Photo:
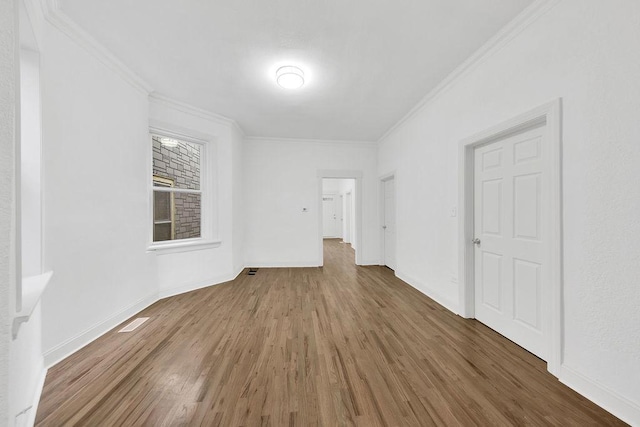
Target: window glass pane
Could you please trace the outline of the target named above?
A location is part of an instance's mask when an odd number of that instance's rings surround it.
[[[197,238],[201,237],[201,195],[199,194],[154,191],[154,241],[177,240],[182,239]]]
[[[169,185],[154,179],[154,186],[173,186],[177,188],[185,189],[200,190],[201,156],[201,145],[158,136],[153,136],[153,175],[164,180],[174,183]]]
[[[163,221],[171,221],[171,215],[172,211],[171,200],[172,194],[167,192],[159,192],[155,191],[154,194],[154,222]]]
[[[171,223],[161,223],[154,225],[154,242],[172,240],[172,232]]]
[[[174,193],[175,207],[175,239],[182,239],[201,237],[201,194],[179,193]]]

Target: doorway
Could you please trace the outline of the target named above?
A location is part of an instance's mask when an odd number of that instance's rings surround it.
[[[459,219],[460,253],[460,314],[464,317],[475,318],[546,361],[550,372],[557,375],[561,356],[561,265],[560,104],[559,100],[538,108],[487,131],[463,141],[460,148],[460,196],[461,214]]]
[[[318,171],[319,195],[319,240],[318,252],[319,256],[319,265],[323,265],[324,253],[323,243],[325,239],[337,239],[340,244],[355,250],[355,265],[362,265],[360,249],[361,233],[361,179],[362,173],[358,171],[328,171]]]

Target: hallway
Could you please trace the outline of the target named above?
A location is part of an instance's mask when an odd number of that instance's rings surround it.
[[[234,281],[161,300],[138,314],[150,319],[134,332],[116,334],[121,325],[49,370],[37,417],[37,425],[59,426],[64,425],[219,425],[223,426],[340,425],[625,425],[547,373],[545,363],[480,323],[458,317],[393,276],[393,272],[385,267],[355,267],[352,247],[333,238],[324,242],[324,268],[258,269],[256,276],[248,276],[246,270]]]

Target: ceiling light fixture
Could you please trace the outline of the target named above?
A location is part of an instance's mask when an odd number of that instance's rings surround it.
[[[300,68],[293,66],[284,66],[279,68],[276,72],[276,80],[279,86],[286,89],[298,89],[304,85],[304,72]]]
[[[163,146],[169,148],[174,148],[178,146],[179,141],[176,140],[171,138],[162,137],[161,139],[160,137],[160,142],[162,145]]]

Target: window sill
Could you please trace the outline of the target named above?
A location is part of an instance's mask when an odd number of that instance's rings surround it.
[[[21,310],[14,315],[12,328],[13,338],[17,337],[18,331],[21,323],[27,322],[30,318],[41,297],[54,272],[50,271],[36,276],[24,277],[22,280]]]
[[[218,240],[205,240],[197,239],[191,240],[192,239],[175,242],[165,243],[154,243],[148,247],[147,252],[155,252],[158,254],[167,254],[192,251],[216,248],[221,246],[222,242]]]

